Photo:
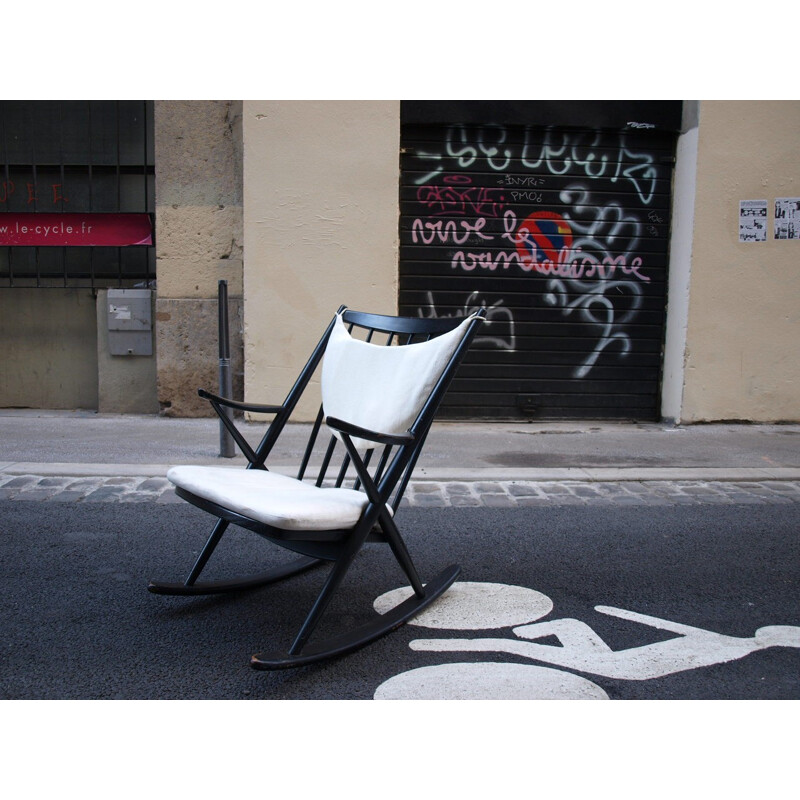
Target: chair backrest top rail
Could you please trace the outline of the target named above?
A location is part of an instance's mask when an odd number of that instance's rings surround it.
[[[402,334],[435,335],[448,332],[463,322],[464,316],[443,317],[435,318],[413,317],[404,317],[381,315],[347,309],[343,315],[343,319],[346,323],[375,332],[391,334]]]

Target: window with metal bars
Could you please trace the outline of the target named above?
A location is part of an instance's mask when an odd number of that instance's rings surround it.
[[[155,205],[153,125],[153,101],[83,101],[0,101],[0,242],[4,222],[19,225],[19,219],[73,220],[86,218],[105,222],[112,230],[117,220],[137,219],[136,215],[148,215],[151,230]],[[62,246],[16,245],[8,236],[0,247],[0,287],[116,287],[149,286],[155,279],[155,246],[131,242],[130,246],[66,245]]]

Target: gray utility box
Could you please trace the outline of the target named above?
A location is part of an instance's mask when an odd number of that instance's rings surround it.
[[[109,351],[111,355],[131,355],[148,356],[152,355],[152,291],[145,289],[109,289],[107,293],[108,331]]]

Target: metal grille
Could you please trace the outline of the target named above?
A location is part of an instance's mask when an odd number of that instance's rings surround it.
[[[6,212],[63,213],[144,213],[155,214],[153,125],[153,101],[0,101],[0,225]],[[149,286],[155,278],[155,246],[141,245],[125,247],[72,247],[0,246],[0,287],[114,287]]]
[[[653,420],[659,418],[661,358],[665,319],[672,172],[676,138],[673,133],[647,130],[603,130],[490,124],[404,125],[401,134],[400,309],[403,314],[428,317],[463,316],[476,306],[487,308],[487,319],[441,410],[450,418],[553,419],[578,418]]]

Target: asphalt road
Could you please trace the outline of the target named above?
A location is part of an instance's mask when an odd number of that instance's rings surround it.
[[[226,597],[176,599],[146,592],[148,578],[182,580],[209,529],[209,517],[188,505],[43,503],[17,500],[0,502],[1,647],[0,699],[356,699],[426,697],[657,699],[800,699],[800,505],[704,505],[659,507],[407,508],[398,521],[424,579],[451,562],[464,568],[447,604],[422,625],[407,625],[359,652],[319,665],[277,672],[257,672],[249,667],[250,654],[287,646],[311,603],[325,572],[316,569],[276,586]],[[372,601],[405,583],[388,550],[372,545],[360,554],[325,619],[323,634],[373,615]],[[254,571],[254,562],[283,560],[288,556],[253,534],[232,529],[208,568],[220,575]]]

